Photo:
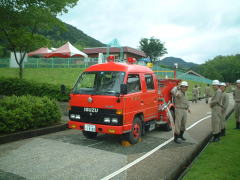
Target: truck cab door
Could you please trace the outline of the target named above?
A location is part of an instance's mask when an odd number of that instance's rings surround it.
[[[138,112],[142,112],[143,107],[142,100],[142,87],[139,74],[128,74],[126,83],[127,85],[127,93],[128,94],[124,95],[124,106],[125,118],[124,118],[127,122],[125,123],[132,123],[132,121],[134,117]]]
[[[145,115],[145,120],[147,121],[152,119],[156,119],[158,114],[158,96],[157,83],[155,83],[155,77],[152,75],[154,74],[144,74],[143,77],[143,82],[145,82],[144,88],[143,91],[143,99],[145,112],[144,117]]]

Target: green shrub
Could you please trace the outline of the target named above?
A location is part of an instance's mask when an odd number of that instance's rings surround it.
[[[60,92],[60,86],[54,85],[53,84],[41,83],[33,82],[35,81],[22,80],[15,78],[5,78],[1,77],[0,80],[0,95],[4,95],[9,96],[13,95],[20,96],[24,95],[41,96],[39,97],[47,96],[51,98],[57,99],[59,101],[67,101],[69,97],[70,89],[68,88],[66,88],[66,93],[64,94]]]
[[[17,96],[13,96],[5,97],[0,99],[0,131],[5,133],[18,131],[47,126],[55,124],[60,121],[61,115],[59,108],[55,100],[53,100],[47,97],[37,97],[28,95],[19,97]]]

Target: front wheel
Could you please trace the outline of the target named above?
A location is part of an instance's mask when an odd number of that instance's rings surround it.
[[[82,131],[83,134],[86,138],[91,139],[96,138],[98,133],[96,132]]]
[[[136,144],[138,142],[142,135],[142,126],[141,119],[139,117],[135,117],[134,122],[133,120],[132,128],[131,132],[128,133],[124,136],[126,136],[126,140],[127,140],[132,144]]]

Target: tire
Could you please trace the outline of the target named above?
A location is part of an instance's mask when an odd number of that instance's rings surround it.
[[[167,131],[171,131],[172,129],[170,120],[168,120],[168,121],[164,126],[164,130]],[[170,112],[173,118],[175,124],[175,114],[173,110],[171,109],[170,108]]]
[[[172,129],[171,125],[168,123],[167,123],[164,125],[163,126],[164,131],[171,131]]]
[[[139,117],[135,117],[134,122],[133,120],[132,128],[131,132],[128,133],[124,136],[127,138],[124,138],[132,144],[134,144],[138,143],[140,138],[141,138],[142,134],[142,126],[141,119]]]
[[[96,132],[82,131],[83,135],[87,138],[89,139],[93,139],[97,137],[98,133]]]

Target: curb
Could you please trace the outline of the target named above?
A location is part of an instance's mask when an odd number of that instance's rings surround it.
[[[210,134],[206,136],[206,137],[195,149],[189,156],[189,157],[184,160],[180,165],[167,176],[166,177],[167,180],[169,179],[170,180],[174,179],[175,180],[180,180],[184,177],[192,163],[198,156],[207,145],[209,141],[212,136],[211,132]],[[227,121],[231,115],[234,111],[234,108],[232,108],[226,116]]]
[[[10,134],[0,136],[0,144],[8,143],[11,142],[28,138],[30,138],[38,136],[43,135],[60,131],[62,131],[67,129],[67,124],[60,124],[52,126],[36,129],[30,130],[18,132]]]
[[[195,149],[189,156],[189,157],[184,160],[180,166],[179,164],[179,168],[178,166],[175,171],[170,174],[166,179],[173,180],[171,179],[179,180],[177,179],[182,179],[182,178],[187,172],[188,168],[194,160],[202,151],[208,143],[212,136],[211,132],[203,141],[203,142],[198,145]]]

